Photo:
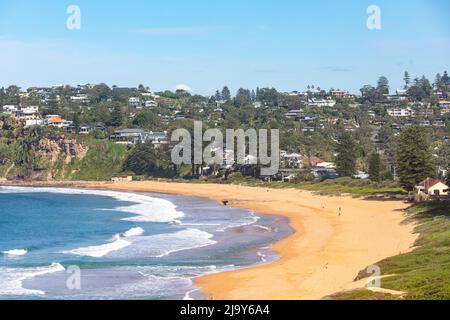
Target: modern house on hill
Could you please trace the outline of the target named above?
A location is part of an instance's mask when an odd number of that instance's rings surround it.
[[[119,144],[135,144],[140,142],[151,141],[157,147],[168,143],[167,132],[157,132],[149,131],[151,132],[146,132],[140,129],[125,129],[119,130],[114,132],[109,138],[110,140],[114,141]]]

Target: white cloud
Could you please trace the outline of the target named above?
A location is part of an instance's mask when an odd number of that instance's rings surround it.
[[[175,90],[183,90],[189,92],[193,91],[192,90],[191,87],[185,84],[177,84],[175,88]]]

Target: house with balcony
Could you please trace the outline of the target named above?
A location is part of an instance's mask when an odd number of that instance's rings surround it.
[[[151,132],[146,132],[140,129],[125,129],[119,130],[114,132],[109,138],[111,141],[115,141],[118,144],[124,144],[133,145],[139,143],[143,143],[147,141],[151,141],[155,147],[159,147],[169,142],[167,132],[157,132],[149,131]]]

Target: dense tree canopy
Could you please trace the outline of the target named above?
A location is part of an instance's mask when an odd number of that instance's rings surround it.
[[[130,171],[138,175],[155,176],[163,172],[168,169],[166,160],[167,154],[164,149],[155,148],[152,142],[150,141],[144,143],[140,143],[133,147],[133,148],[125,160],[123,164],[123,171]]]

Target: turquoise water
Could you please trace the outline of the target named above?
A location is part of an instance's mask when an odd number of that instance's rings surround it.
[[[246,210],[225,207],[207,199],[163,195],[92,190],[0,187],[0,233],[2,237],[0,244],[0,299],[201,299],[203,295],[193,286],[192,279],[203,274],[228,270],[266,262],[276,258],[267,246],[292,232],[285,220],[268,216],[260,217]],[[80,285],[75,288],[67,284],[73,270],[81,270],[76,275]]]

